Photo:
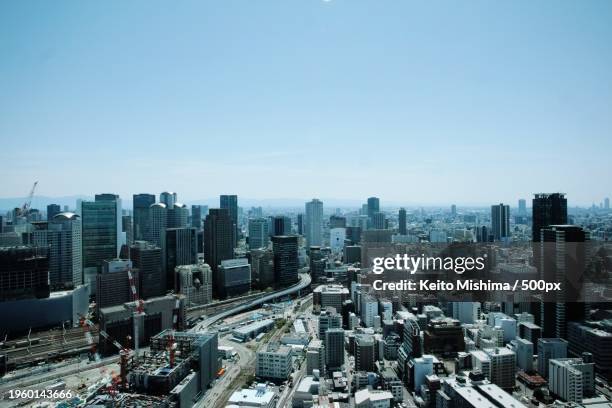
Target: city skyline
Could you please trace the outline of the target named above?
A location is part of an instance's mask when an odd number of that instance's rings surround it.
[[[324,205],[324,212],[333,212],[337,207],[347,210],[354,209],[358,210],[366,202],[366,198],[351,198],[321,197],[313,196],[309,198],[266,198],[258,199],[250,197],[243,197],[238,194],[238,206],[242,208],[257,207],[272,209],[290,209],[303,208],[306,203],[314,198],[321,200]],[[387,200],[383,197],[378,197],[382,200],[381,209],[392,210],[404,207],[411,210],[422,208],[430,208],[435,209],[455,206],[459,208],[487,210],[492,204],[499,204],[499,202],[493,199],[488,202],[476,203],[465,203],[448,200],[438,203]],[[79,195],[58,197],[35,195],[32,200],[31,207],[42,210],[49,205],[59,204],[62,211],[64,206],[74,210],[78,200],[87,201],[93,201],[96,193],[89,195]],[[205,205],[211,208],[220,208],[219,196],[196,199],[179,199],[178,201],[189,206],[194,205]],[[27,196],[6,198],[0,197],[0,211],[7,211],[20,206],[26,201]],[[590,203],[578,203],[568,196],[568,208],[580,208],[587,209],[593,206],[599,209],[610,198],[606,196]],[[159,192],[142,192],[140,193],[131,193],[125,196],[119,195],[122,200],[124,210],[130,210],[133,206],[133,195],[144,194],[151,194],[155,196],[155,202],[159,202]],[[515,211],[520,210],[517,203],[521,200],[527,200],[526,208],[531,209],[531,202],[535,195],[543,192],[535,192],[523,197],[519,197],[512,200],[503,202]],[[551,191],[545,193],[556,193],[560,191]]]
[[[190,201],[231,191],[254,199],[289,197],[307,199],[311,196],[361,198],[347,191],[369,190],[391,202],[490,204],[489,200],[508,203],[537,192],[564,191],[575,204],[588,205],[610,195],[612,186],[603,176],[612,173],[609,105],[612,101],[611,3],[594,1],[577,7],[573,2],[519,2],[493,7],[485,1],[467,5],[325,1],[307,1],[289,5],[279,2],[146,3],[58,3],[36,6],[18,1],[0,5],[0,48],[4,57],[0,63],[0,125],[1,197],[23,197],[34,180],[39,180],[40,195],[74,195],[90,191],[92,179],[96,181],[95,191],[113,191],[124,197],[133,193],[124,186],[138,187],[138,191],[162,191],[170,186]]]

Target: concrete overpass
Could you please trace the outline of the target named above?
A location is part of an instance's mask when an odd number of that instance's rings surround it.
[[[226,310],[208,317],[188,331],[193,331],[205,330],[210,326],[220,320],[239,313],[243,312],[260,305],[271,301],[300,291],[308,287],[311,283],[311,278],[309,274],[305,273],[301,273],[299,276],[299,282],[287,288],[267,294],[262,294],[262,296],[256,299],[237,305],[233,306]]]

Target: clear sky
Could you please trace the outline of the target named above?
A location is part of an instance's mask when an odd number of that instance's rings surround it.
[[[127,198],[133,193],[175,190],[185,201],[232,193],[251,198],[364,198],[374,195],[393,202],[480,204],[515,201],[536,192],[566,191],[571,204],[590,204],[612,195],[612,2],[607,0],[567,1],[386,1],[382,0],[176,1],[0,1],[0,197],[25,196],[34,180],[40,180],[38,194],[50,196],[115,192]]]

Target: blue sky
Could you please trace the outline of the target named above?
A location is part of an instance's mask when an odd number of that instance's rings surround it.
[[[353,199],[375,195],[392,202],[481,204],[508,202],[542,191],[566,191],[571,203],[590,204],[612,194],[612,1],[509,1],[431,2],[355,0],[227,1],[53,1],[0,1],[0,197],[25,196],[34,180],[40,180],[38,193],[49,196],[114,192],[126,197],[136,192],[177,191],[185,201],[231,193],[250,198],[294,198],[329,197]]]

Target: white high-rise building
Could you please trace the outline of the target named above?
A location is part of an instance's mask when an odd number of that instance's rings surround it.
[[[561,359],[553,359],[549,360],[549,390],[554,394],[562,398],[564,401],[571,402],[581,403],[584,396],[589,396],[593,394],[595,389],[594,384],[595,380],[594,363],[591,362],[587,363],[581,358],[563,358]]]
[[[266,379],[271,379],[286,380],[292,372],[292,348],[286,345],[280,345],[277,343],[271,343],[257,352],[256,369],[256,376]]]
[[[361,319],[366,327],[373,327],[374,323],[374,317],[378,315],[378,301],[372,296],[368,294],[362,295],[361,308]]]
[[[323,212],[323,203],[317,199],[313,199],[313,200],[305,204],[305,234],[308,247],[309,246],[322,246],[322,234]]]
[[[346,228],[332,228],[330,231],[330,247],[333,253],[339,253],[343,250],[344,246],[344,242],[346,237]]]

